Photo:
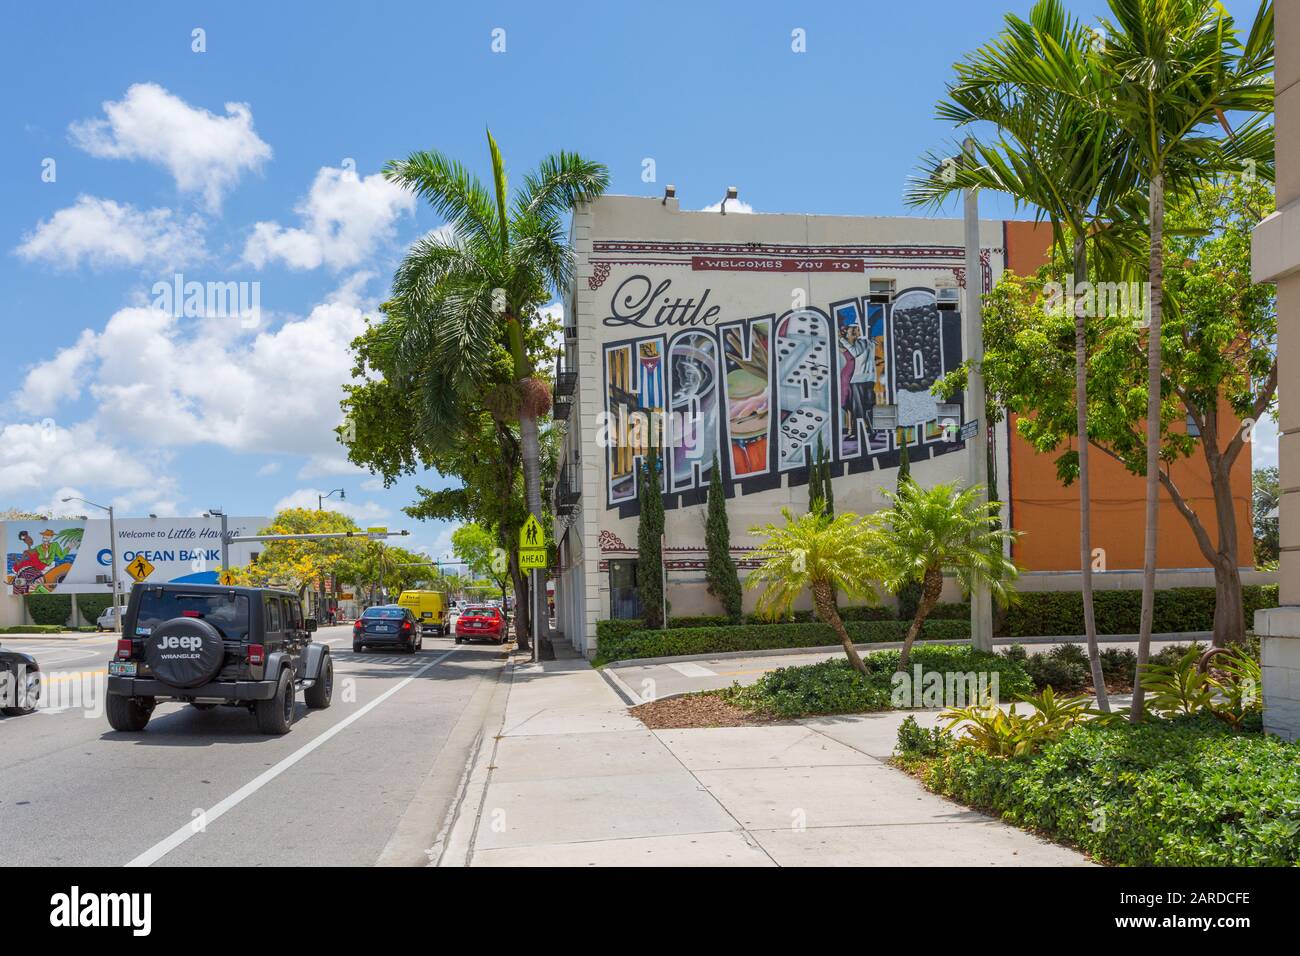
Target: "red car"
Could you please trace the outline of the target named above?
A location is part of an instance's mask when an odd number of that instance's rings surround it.
[[[455,628],[455,643],[459,644],[472,640],[491,640],[498,644],[504,644],[508,638],[506,621],[499,608],[492,606],[471,606],[462,610],[457,620]]]

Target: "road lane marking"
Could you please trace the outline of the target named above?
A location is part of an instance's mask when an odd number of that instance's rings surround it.
[[[203,817],[205,824],[211,824],[322,745],[409,684],[415,679],[457,652],[453,649],[428,663],[367,704],[267,770],[205,812]],[[197,833],[192,822],[180,827],[169,836],[127,863],[126,867],[147,867],[158,861]]]

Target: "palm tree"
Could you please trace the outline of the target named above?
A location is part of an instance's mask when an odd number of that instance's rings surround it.
[[[549,409],[549,387],[534,375],[533,355],[547,348],[536,323],[541,308],[570,287],[574,255],[567,241],[564,218],[575,205],[602,195],[609,182],[606,167],[573,153],[561,152],[546,157],[510,200],[504,161],[490,130],[487,134],[492,173],[490,189],[460,163],[434,151],[419,152],[385,165],[385,177],[423,197],[447,224],[413,244],[395,274],[393,294],[408,317],[400,348],[415,364],[425,361],[450,388],[424,389],[426,426],[435,429],[461,421],[466,408],[485,400],[498,421],[518,421],[526,503],[530,513],[543,521],[538,421]],[[509,369],[508,381],[483,393],[503,365]]]
[[[907,669],[913,645],[927,616],[940,598],[944,573],[956,574],[967,593],[980,585],[987,585],[994,598],[1005,606],[1013,595],[1013,583],[1020,570],[1004,553],[1004,545],[1019,533],[1001,528],[997,517],[998,505],[987,501],[979,488],[962,489],[954,483],[940,484],[926,490],[914,481],[907,481],[891,496],[893,507],[871,514],[866,521],[871,530],[869,547],[878,557],[887,587],[894,591],[908,582],[919,582],[923,590],[912,622],[906,634],[898,665],[899,672]]]
[[[750,555],[761,564],[746,577],[746,588],[764,586],[757,603],[758,611],[774,618],[787,616],[796,599],[807,590],[811,591],[815,614],[836,631],[851,666],[864,676],[869,672],[855,648],[836,607],[836,591],[875,602],[876,594],[871,583],[877,564],[872,551],[872,538],[866,526],[855,514],[846,513],[831,517],[821,512],[807,513],[795,519],[788,508],[782,508],[785,527],[769,524],[751,529],[750,534],[766,538]]]
[[[966,187],[1007,193],[1020,205],[1031,206],[1050,223],[1057,252],[1072,263],[1075,288],[1088,280],[1088,245],[1124,236],[1115,226],[1114,210],[1134,185],[1132,171],[1116,148],[1118,125],[1096,105],[1103,77],[1090,53],[1095,34],[1066,12],[1060,0],[1039,0],[1026,20],[1009,13],[1003,32],[956,64],[957,78],[936,110],[939,117],[961,126],[984,122],[996,128],[998,138],[986,143],[971,140],[960,162],[933,154],[925,158],[922,175],[913,180],[906,200],[913,205],[938,206]],[[1087,315],[1083,309],[1075,308],[1077,464],[1080,499],[1080,563],[1085,637],[1100,709],[1109,711],[1097,639],[1093,597],[1087,394]],[[1054,87],[1063,76],[1081,92],[1063,93]],[[1053,79],[1045,83],[1036,76],[1043,70]]]
[[[1214,125],[1226,125],[1225,113],[1244,112],[1256,124],[1273,109],[1273,14],[1270,0],[1263,2],[1243,46],[1224,7],[1215,0],[1109,0],[1113,21],[1106,22],[1107,37],[1095,60],[1106,74],[1111,95],[1106,107],[1122,128],[1126,155],[1148,187],[1149,297],[1145,544],[1138,663],[1130,716],[1136,722],[1143,713],[1142,667],[1148,662],[1154,607],[1162,410],[1161,322],[1163,303],[1164,228],[1166,193],[1189,190],[1224,169],[1239,168],[1239,139],[1227,145],[1210,131]]]

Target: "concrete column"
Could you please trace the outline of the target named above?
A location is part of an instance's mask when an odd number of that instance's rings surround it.
[[[1255,229],[1252,248],[1253,274],[1256,281],[1273,281],[1277,284],[1278,306],[1280,525],[1281,548],[1279,578],[1281,607],[1256,612],[1254,626],[1262,641],[1264,729],[1290,740],[1300,739],[1300,389],[1287,387],[1300,380],[1300,4],[1276,4],[1276,107],[1277,211]]]

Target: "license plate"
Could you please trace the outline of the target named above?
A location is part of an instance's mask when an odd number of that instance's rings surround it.
[[[468,622],[468,626],[472,628],[483,628],[485,625],[481,622]]]
[[[108,663],[108,675],[115,676],[133,677],[137,675],[137,662],[131,661],[119,661],[115,660]]]
[[[387,633],[392,631],[393,629],[387,626],[377,626],[373,628],[373,632],[380,633]]]

